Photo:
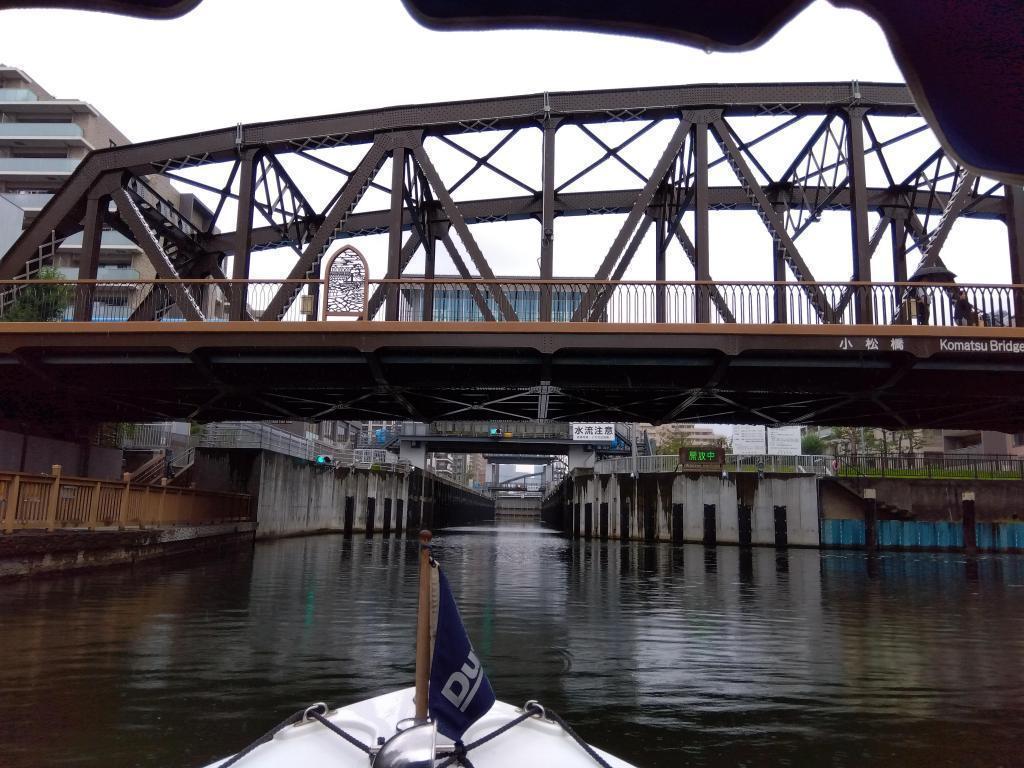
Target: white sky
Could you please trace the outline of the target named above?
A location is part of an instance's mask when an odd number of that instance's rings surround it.
[[[394,105],[551,91],[713,82],[847,80],[897,82],[902,80],[880,28],[864,14],[816,2],[761,48],[743,53],[712,53],[659,41],[588,33],[535,31],[433,32],[417,25],[397,0],[346,3],[329,0],[289,0],[284,14],[280,0],[204,0],[197,10],[176,21],[148,21],[103,14],[50,10],[0,11],[0,61],[23,68],[55,96],[90,101],[132,140],[140,141],[246,123]],[[756,214],[712,213],[712,276],[717,279],[770,279],[770,241]],[[1005,229],[997,223],[957,222],[942,255],[963,282],[1008,282]],[[606,215],[557,222],[555,274],[592,275],[623,219]],[[536,274],[538,228],[532,221],[514,224],[478,225],[473,230],[497,274]],[[846,280],[850,275],[848,225],[843,214],[828,214],[800,240],[801,250],[818,280]],[[286,274],[292,256],[267,252],[256,257],[259,277]],[[384,238],[364,238],[359,244],[370,259],[372,276],[383,276]],[[876,279],[891,279],[891,259],[887,238],[876,253],[872,270]],[[669,279],[693,278],[685,258],[669,254]],[[639,257],[626,277],[653,277],[651,263]],[[518,138],[494,158],[512,170]],[[573,162],[560,142],[558,159],[568,173]],[[539,158],[524,145],[522,157]],[[522,133],[522,144],[538,140]],[[439,260],[439,273],[451,268]]]
[[[93,104],[132,140],[141,141],[245,123],[397,105],[551,91],[717,82],[842,81],[903,81],[879,27],[865,15],[817,1],[760,49],[742,53],[712,53],[659,41],[588,33],[532,31],[432,32],[416,24],[397,0],[341,2],[327,0],[205,0],[193,13],[174,21],[150,21],[72,11],[36,10],[0,12],[0,62],[22,68],[58,98],[80,98]],[[718,279],[771,279],[770,240],[755,214],[711,213],[712,276]],[[965,282],[1009,282],[1005,228],[996,222],[960,222],[954,227],[943,251],[944,262]],[[593,275],[623,218],[605,215],[557,222],[554,269],[558,275]],[[475,226],[474,232],[497,274],[537,274],[539,227],[531,221],[515,224]],[[849,279],[849,229],[841,214],[828,216],[799,242],[818,280]],[[264,277],[286,274],[293,256],[261,253],[256,267]],[[366,238],[358,244],[370,258],[372,276],[382,276],[385,253],[383,238]],[[873,268],[876,279],[892,279],[888,237],[876,253]],[[681,253],[670,259],[669,279],[692,279],[692,272]],[[652,277],[650,260],[640,258],[626,277]],[[439,257],[438,273],[451,270]],[[514,153],[502,156],[512,169]]]

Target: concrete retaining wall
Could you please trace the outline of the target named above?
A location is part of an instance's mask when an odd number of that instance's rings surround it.
[[[267,538],[327,531],[339,531],[352,533],[399,532],[408,528],[409,473],[397,471],[325,467],[302,459],[262,450],[241,450],[197,449],[192,479],[200,489],[248,492],[255,500],[258,524],[257,538]]]
[[[811,546],[819,545],[817,485],[815,477],[792,475],[770,475],[761,479],[751,475],[680,473],[645,474],[637,478],[626,475],[600,475],[577,473],[543,503],[542,517],[547,523],[584,538],[608,538],[659,541]]]
[[[332,531],[372,535],[376,533],[397,533],[422,527],[437,528],[494,521],[494,503],[492,499],[420,470],[406,471],[389,470],[386,465],[379,470],[323,467],[302,459],[260,450],[224,449],[198,449],[193,470],[193,481],[202,489],[249,493],[255,500],[258,523],[257,538],[264,538]]]
[[[252,546],[256,526],[251,523],[234,523],[225,525],[185,526],[163,530],[106,530],[96,531],[72,530],[52,532],[26,531],[0,536],[0,580],[84,570],[115,565],[130,565],[163,558],[205,554],[209,555]]]
[[[828,519],[863,518],[863,511],[855,509],[865,488],[875,489],[880,512],[879,519],[895,518],[937,522],[961,520],[961,494],[965,491],[975,492],[977,522],[1011,522],[1024,517],[1024,483],[1019,480],[953,480],[882,478],[828,478],[823,480],[822,517]]]

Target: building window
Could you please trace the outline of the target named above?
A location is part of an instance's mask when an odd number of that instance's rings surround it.
[[[1014,447],[1024,446],[1024,432],[1018,432],[1013,435],[1013,443]]]

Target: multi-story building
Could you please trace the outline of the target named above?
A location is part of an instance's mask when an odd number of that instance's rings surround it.
[[[941,430],[922,430],[921,452],[925,454],[946,454],[969,455],[977,454],[998,455],[1024,455],[1024,433],[1010,434],[1001,432],[963,429],[945,429]]]
[[[651,427],[647,427],[648,435],[657,443],[659,453],[662,447],[677,442],[681,442],[686,445],[712,445],[721,441],[722,437],[716,433],[712,428],[702,425],[682,423],[672,423]]]
[[[80,100],[55,98],[22,70],[0,64],[0,259],[20,234],[34,219],[90,151],[131,142],[92,105]],[[102,234],[96,279],[113,282],[155,278],[155,270],[138,246],[117,231],[106,229]],[[93,319],[124,319],[143,297],[144,288],[111,285],[98,289],[94,303]],[[163,179],[153,179],[153,190],[198,228],[206,228],[212,213],[192,195],[179,193]],[[79,233],[64,240],[53,255],[52,265],[68,278],[78,278],[83,236]],[[200,301],[209,318],[225,316],[223,302],[212,293]]]

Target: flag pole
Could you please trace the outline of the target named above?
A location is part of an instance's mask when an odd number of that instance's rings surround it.
[[[428,714],[428,687],[430,671],[430,559],[431,555],[430,544],[432,533],[428,530],[421,530],[419,536],[420,543],[419,566],[419,586],[416,639],[415,704],[415,720],[426,721]]]

